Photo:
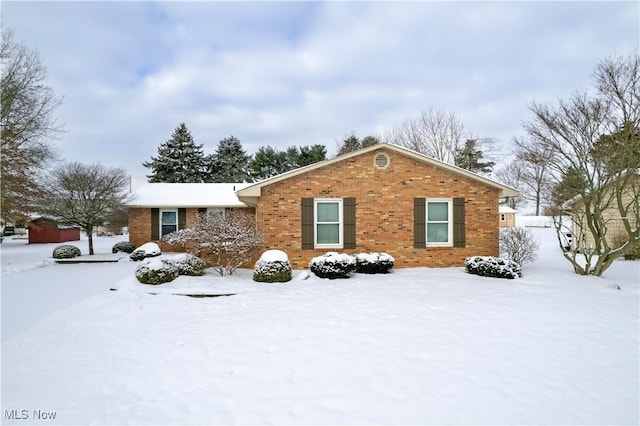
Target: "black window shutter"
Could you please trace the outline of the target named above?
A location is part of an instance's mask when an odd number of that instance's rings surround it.
[[[355,198],[343,198],[343,222],[344,220],[343,235],[344,240],[343,243],[343,247],[346,249],[355,249],[356,243],[356,203]]]
[[[158,240],[160,239],[159,232],[160,224],[159,213],[159,209],[157,208],[152,208],[151,211],[151,240]]]
[[[315,244],[314,241],[314,198],[302,198],[301,207],[301,219],[302,245],[302,249],[313,249]]]
[[[184,229],[186,226],[186,208],[179,208],[178,211],[178,229]]]
[[[414,248],[426,248],[426,198],[414,198]]]
[[[465,247],[466,242],[465,239],[465,198],[454,198],[453,201],[453,245],[455,247]]]

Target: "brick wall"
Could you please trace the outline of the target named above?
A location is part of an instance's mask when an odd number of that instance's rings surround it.
[[[185,252],[184,248],[180,246],[173,246],[159,240],[151,240],[151,208],[128,208],[129,241],[136,247],[148,242],[154,242],[158,244],[162,251],[179,252]],[[199,212],[198,208],[186,208],[186,217],[187,225],[195,220]]]
[[[158,244],[163,252],[189,252],[189,249],[178,245],[171,245],[159,240],[151,240],[151,208],[128,208],[129,240],[136,248],[147,242],[154,242]],[[198,218],[199,208],[186,208],[186,222],[187,226]],[[242,267],[247,268],[252,268],[262,252],[259,252]],[[206,255],[202,255],[204,260],[208,260]],[[173,207],[167,207],[169,210]],[[248,210],[253,211],[253,209]]]
[[[287,253],[294,268],[306,268],[312,257],[324,254],[327,250],[301,250],[301,198],[333,198],[356,197],[356,250],[336,250],[351,253],[372,251],[387,252],[396,258],[396,267],[443,267],[463,265],[465,257],[475,255],[498,256],[498,190],[444,169],[432,166],[392,151],[382,148],[263,187],[257,210],[257,225],[264,233],[265,249],[280,249]],[[436,198],[465,197],[465,218],[466,248],[445,247],[416,249],[413,245],[413,205],[415,197]],[[374,166],[374,155],[384,152],[391,158],[388,168],[380,169]]]

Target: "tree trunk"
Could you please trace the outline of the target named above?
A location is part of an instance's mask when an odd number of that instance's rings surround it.
[[[94,254],[93,239],[93,227],[91,226],[89,227],[87,227],[86,232],[87,232],[89,248],[89,255],[93,255]]]

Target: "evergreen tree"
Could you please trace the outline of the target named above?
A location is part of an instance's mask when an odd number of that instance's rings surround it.
[[[289,170],[287,167],[287,152],[280,152],[269,146],[266,147],[260,147],[259,149],[254,155],[249,164],[250,173],[253,180],[262,180],[279,174]]]
[[[461,168],[477,173],[490,173],[495,163],[492,161],[482,161],[484,153],[479,149],[478,144],[476,139],[467,139],[463,147],[455,150],[454,161],[455,165]]]
[[[311,146],[304,146],[300,148],[298,157],[297,162],[297,167],[301,167],[312,164],[322,161],[326,160],[326,147],[320,144],[316,144]]]
[[[208,180],[212,182],[230,183],[233,182],[245,182],[250,181],[249,174],[249,166],[250,156],[247,155],[243,148],[240,140],[233,136],[220,140],[216,151],[213,155],[208,157],[208,166],[210,173]]]
[[[358,150],[358,149],[362,148],[360,141],[355,134],[356,133],[352,133],[344,139],[338,146],[337,155],[341,155]]]
[[[191,134],[183,122],[177,126],[169,140],[159,146],[157,157],[151,157],[151,161],[142,163],[144,166],[150,169],[152,173],[147,176],[149,183],[161,182],[178,183],[203,182],[204,178],[203,169],[203,154],[202,145],[196,145]]]
[[[338,144],[338,148],[337,153],[338,156],[364,148],[381,143],[377,137],[369,135],[359,140],[353,132],[352,134],[345,138],[342,143]]]

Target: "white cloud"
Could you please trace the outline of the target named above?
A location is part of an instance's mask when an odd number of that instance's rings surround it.
[[[39,51],[49,71],[51,86],[66,99],[57,112],[69,130],[58,143],[66,159],[125,167],[136,176],[148,172],[140,165],[151,157],[179,123],[185,121],[197,141],[212,151],[219,140],[234,133],[251,153],[263,144],[284,148],[291,145],[325,144],[331,153],[337,140],[354,130],[358,136],[381,134],[429,106],[459,113],[468,130],[479,137],[496,137],[503,144],[521,132],[521,122],[529,118],[527,106],[531,101],[550,102],[589,85],[594,64],[608,55],[626,54],[638,49],[638,3],[628,2],[236,2],[4,2],[3,24],[15,30],[16,38]]]

